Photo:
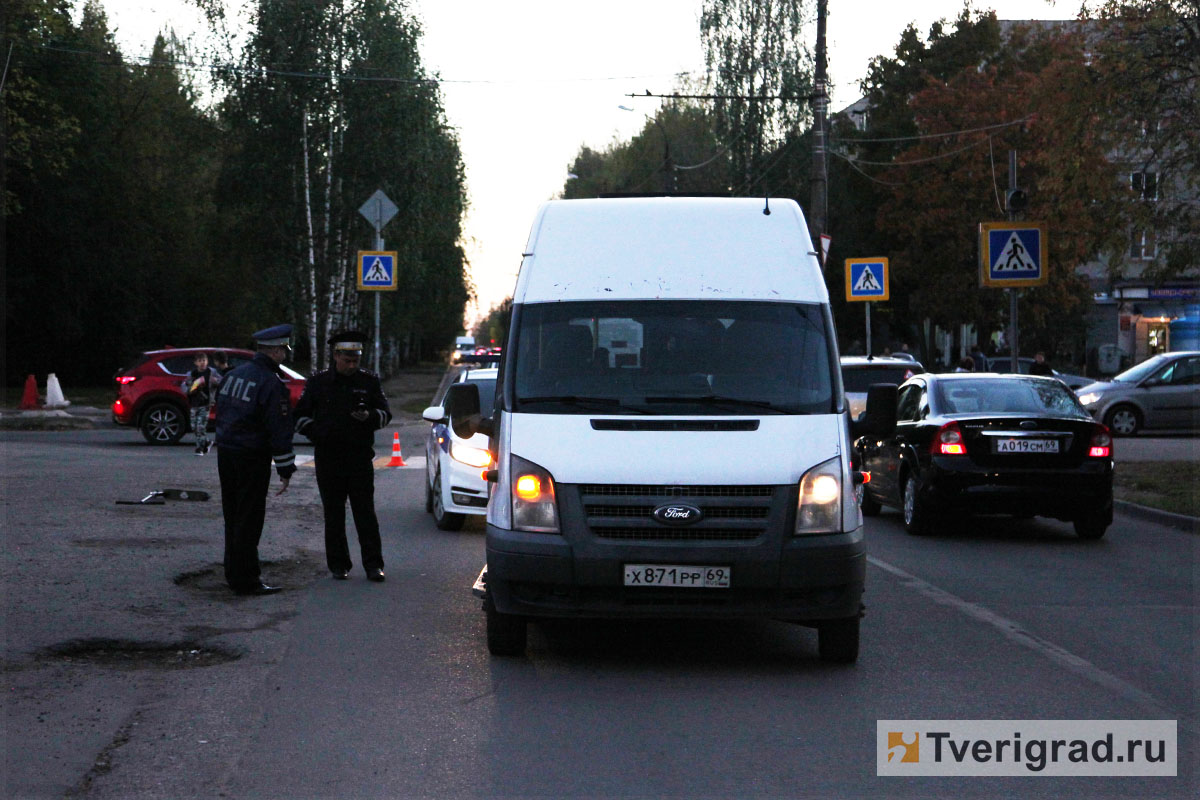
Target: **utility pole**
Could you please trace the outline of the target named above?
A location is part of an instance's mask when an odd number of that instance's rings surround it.
[[[826,116],[828,104],[826,62],[826,24],[827,0],[818,0],[816,57],[813,99],[814,116],[813,131],[813,157],[811,177],[810,228],[812,239],[824,272],[826,266],[820,236],[826,232],[827,222]]]
[[[1017,181],[1017,150],[1009,150],[1009,183],[1006,195],[1006,209],[1007,217],[1010,222],[1015,220],[1024,207],[1024,195],[1020,193]],[[1010,368],[1013,374],[1019,374],[1018,293],[1018,288],[1009,288],[1010,307],[1009,312],[1010,334],[1009,338],[1010,350]]]

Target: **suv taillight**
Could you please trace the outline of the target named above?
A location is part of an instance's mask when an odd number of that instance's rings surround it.
[[[950,422],[940,428],[934,438],[931,447],[932,455],[966,455],[967,452],[962,434],[957,422]]]
[[[119,384],[123,385],[131,383],[138,379],[136,376],[124,376],[117,376],[115,381]]]
[[[1094,458],[1110,458],[1112,455],[1112,447],[1113,441],[1109,429],[1105,426],[1097,424],[1092,434],[1089,446],[1088,456]]]

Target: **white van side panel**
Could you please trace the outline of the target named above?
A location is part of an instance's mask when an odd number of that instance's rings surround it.
[[[558,483],[721,485],[781,485],[797,482],[808,469],[840,454],[842,443],[838,415],[785,415],[761,417],[758,431],[727,432],[641,431],[596,431],[590,426],[593,415],[541,414],[520,413],[508,415],[512,453],[546,468]],[[631,417],[606,417],[627,420]]]
[[[764,214],[765,201],[760,198],[666,198],[554,201],[543,205],[531,230],[514,294],[514,303],[556,302],[576,300],[678,299],[770,300],[796,302],[828,302],[828,294],[801,210],[792,199],[770,199],[770,215]]]

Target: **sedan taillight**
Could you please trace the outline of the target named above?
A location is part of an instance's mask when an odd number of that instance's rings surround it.
[[[931,451],[933,455],[966,455],[967,453],[963,436],[957,422],[951,422],[944,425],[939,429],[932,442]]]
[[[1112,448],[1113,440],[1108,428],[1102,425],[1096,425],[1091,438],[1089,446],[1088,456],[1094,458],[1110,458],[1112,455]]]

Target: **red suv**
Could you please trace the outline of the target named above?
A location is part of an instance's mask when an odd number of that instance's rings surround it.
[[[231,369],[253,358],[254,352],[248,349],[202,348],[174,348],[144,352],[132,366],[116,373],[117,396],[112,406],[112,418],[117,424],[138,427],[149,443],[158,445],[175,444],[189,429],[188,403],[181,384],[187,373],[193,369],[195,354],[202,352],[208,354],[209,365],[213,366],[213,353],[224,352]],[[306,377],[282,365],[280,369],[289,393],[290,405],[294,408],[305,386]],[[215,415],[215,402],[210,410],[210,424]]]

